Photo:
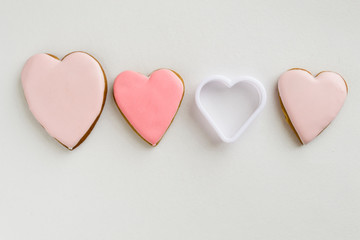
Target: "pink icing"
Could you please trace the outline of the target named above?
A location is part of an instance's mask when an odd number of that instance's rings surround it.
[[[47,54],[38,54],[31,57],[26,63],[23,69],[21,76],[24,93],[30,109],[35,117],[51,136],[55,138],[69,149],[72,150],[79,142],[88,131],[101,112],[103,104],[106,85],[105,77],[100,65],[94,58],[87,54],[82,52],[75,52],[68,55],[61,61]]]
[[[279,78],[278,85],[279,94],[285,109],[292,123],[302,142],[305,144],[312,140],[324,130],[337,115],[344,103],[347,93],[347,87],[345,82],[339,74],[332,72],[321,72],[315,79],[311,74],[304,70],[294,69],[286,72]]]
[[[167,69],[159,69],[161,70],[154,71],[149,78],[136,72],[130,71],[126,71],[119,74],[115,80],[113,88],[115,101],[123,114],[139,135],[152,145],[154,146],[159,142],[171,123],[175,115],[183,97],[184,87],[182,80],[172,71]]]

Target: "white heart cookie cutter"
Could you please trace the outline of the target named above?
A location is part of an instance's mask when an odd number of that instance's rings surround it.
[[[198,87],[196,91],[195,97],[196,103],[200,111],[213,128],[217,134],[223,142],[230,143],[236,141],[240,136],[248,127],[254,120],[264,108],[266,104],[266,92],[264,87],[261,82],[256,79],[252,77],[246,76],[238,78],[239,79],[232,80],[224,76],[219,75],[215,75],[208,78],[203,81]],[[213,82],[220,83],[224,85],[229,88],[231,88],[239,83],[246,83],[250,85],[256,89],[258,97],[259,103],[256,109],[239,129],[235,133],[232,137],[227,137],[219,127],[204,107],[201,101],[200,95],[203,88],[206,85]]]

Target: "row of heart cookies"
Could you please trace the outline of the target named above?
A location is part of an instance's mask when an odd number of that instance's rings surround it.
[[[107,94],[107,82],[105,73],[99,62],[92,56],[84,52],[72,52],[60,60],[56,56],[49,54],[37,54],[28,59],[22,71],[21,77],[24,93],[31,112],[48,133],[65,147],[72,150],[79,146],[91,132],[99,118],[104,107]],[[116,78],[113,85],[113,95],[116,103],[121,113],[138,135],[151,145],[156,146],[159,142],[172,122],[181,104],[185,91],[184,82],[180,75],[171,69],[160,69],[155,71],[148,77],[134,71],[126,71],[119,74]],[[308,143],[324,130],[339,112],[345,100],[347,93],[347,85],[345,81],[339,74],[332,72],[321,72],[314,78],[308,71],[301,69],[291,69],[281,76],[278,83],[280,101],[287,120],[303,144]],[[196,93],[196,102],[200,110],[223,141],[230,142],[235,141],[260,112],[264,108],[266,101],[266,93],[262,83],[250,77],[246,77],[233,81],[221,76],[214,76],[202,82],[199,86]],[[230,88],[240,82],[247,83],[256,89],[259,99],[258,107],[238,131],[231,136],[225,136],[221,130],[202,105],[200,98],[201,92],[204,86],[214,81],[220,82]]]

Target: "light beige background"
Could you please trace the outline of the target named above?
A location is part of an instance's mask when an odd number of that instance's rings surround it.
[[[0,11],[0,109],[0,239],[13,240],[95,240],[99,239],[156,240],[252,240],[256,239],[267,240],[355,240],[360,238],[360,70],[360,2],[355,0],[341,0],[295,1],[289,0],[267,1],[254,0],[210,1],[182,0],[137,1],[133,0],[95,1],[91,0],[29,1],[1,0]],[[183,76],[186,86],[184,101],[173,124],[157,148],[151,148],[133,132],[116,108],[110,90],[101,119],[87,140],[71,153],[47,135],[28,110],[20,83],[20,72],[27,58],[36,53],[48,52],[61,57],[74,50],[81,50],[93,54],[102,64],[107,75],[110,88],[116,75],[124,70],[134,70],[146,74],[160,67],[172,68]],[[323,134],[307,146],[300,146],[295,136],[284,120],[277,97],[276,86],[278,75],[292,67],[306,68],[315,74],[323,70],[332,70],[341,73],[349,84],[349,95],[339,115]],[[263,82],[268,94],[268,103],[264,112],[235,144],[220,144],[198,115],[194,101],[195,88],[202,80],[212,74],[221,74],[231,77],[250,75]]]

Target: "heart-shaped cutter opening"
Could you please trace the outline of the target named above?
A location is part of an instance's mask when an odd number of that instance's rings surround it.
[[[203,81],[198,87],[196,91],[195,98],[197,106],[205,118],[213,128],[217,134],[223,142],[230,143],[236,141],[254,120],[264,108],[266,104],[266,92],[264,87],[261,82],[254,78],[253,77],[245,76],[232,80],[224,76],[219,75],[215,75],[208,78]],[[258,99],[258,106],[246,121],[230,136],[226,136],[224,133],[205,108],[201,100],[201,93],[204,87],[210,83],[219,83],[224,85],[229,89],[239,83],[243,83],[247,84],[251,86],[256,90]]]

